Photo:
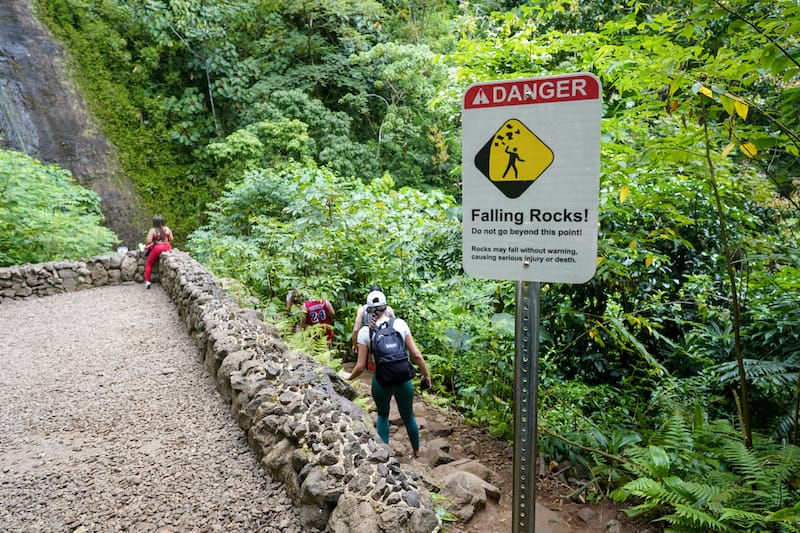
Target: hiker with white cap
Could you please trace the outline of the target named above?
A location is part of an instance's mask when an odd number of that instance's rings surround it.
[[[430,388],[430,375],[424,359],[414,340],[407,323],[403,319],[386,316],[387,304],[385,296],[382,291],[371,291],[367,297],[366,306],[372,317],[369,325],[362,326],[358,332],[357,339],[358,360],[351,373],[344,372],[342,377],[347,380],[357,379],[367,367],[368,353],[372,351],[376,364],[376,370],[372,379],[372,396],[377,408],[377,432],[383,442],[389,444],[389,416],[391,397],[395,398],[397,406],[410,440],[414,458],[418,457],[419,449],[419,430],[413,411],[414,385],[412,380],[416,373],[411,361],[418,366],[422,375],[420,386],[423,391]]]
[[[357,341],[358,333],[362,326],[370,323],[371,319],[368,307],[366,304],[359,307],[356,313],[354,323],[352,334],[352,352],[357,355],[358,351],[357,346]],[[367,363],[367,370],[374,372],[375,368],[374,362],[370,356]],[[391,318],[395,316],[393,309],[388,304],[385,311],[385,315]],[[376,285],[371,285],[369,292],[377,291],[382,292],[381,286]]]

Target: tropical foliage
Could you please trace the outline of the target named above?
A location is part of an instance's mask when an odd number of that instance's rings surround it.
[[[69,171],[54,165],[45,165],[19,152],[0,150],[0,266],[45,262],[54,259],[77,259],[95,256],[110,251],[119,240],[115,234],[101,225],[103,218],[98,194],[79,185]]]
[[[232,277],[290,332],[293,318],[284,314],[283,297],[293,286],[334,300],[337,310],[335,355],[348,358],[353,312],[371,283],[382,285],[398,313],[407,317],[433,371],[436,392],[506,439],[513,435],[514,288],[509,281],[485,282],[466,277],[461,269],[459,187],[461,94],[471,82],[582,71],[594,72],[603,83],[599,253],[596,276],[585,285],[543,285],[540,339],[540,444],[543,455],[587,469],[593,494],[637,500],[636,514],[659,519],[670,531],[797,531],[797,446],[800,441],[800,257],[797,234],[800,199],[800,6],[791,1],[703,0],[667,3],[588,1],[340,1],[298,2],[151,0],[40,0],[42,11],[58,35],[68,42],[83,82],[132,176],[153,207],[176,219],[191,252],[220,276]],[[320,343],[301,336],[296,340],[313,351]]]

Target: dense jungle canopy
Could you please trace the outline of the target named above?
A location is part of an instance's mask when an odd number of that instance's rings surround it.
[[[599,247],[596,276],[586,284],[545,284],[541,294],[539,452],[556,463],[567,460],[590,475],[589,494],[635,503],[629,512],[655,519],[667,531],[800,531],[800,247],[800,4],[792,0],[704,0],[671,2],[531,0],[320,0],[313,2],[273,0],[38,0],[38,14],[67,47],[79,82],[148,208],[163,214],[183,247],[220,277],[232,278],[240,294],[253,298],[296,343],[324,355],[325,343],[310,330],[291,336],[294,315],[286,316],[283,299],[291,287],[331,299],[337,308],[336,339],[329,363],[349,357],[352,316],[372,283],[382,285],[397,313],[406,318],[431,367],[435,394],[506,440],[513,436],[514,285],[471,279],[461,269],[460,152],[461,94],[472,82],[588,71],[601,78],[603,90]],[[71,205],[92,200],[64,191],[61,176],[7,152],[0,160],[0,189],[25,165],[32,176],[52,175],[52,185],[38,185],[41,194],[69,195]],[[17,220],[43,217],[33,197],[2,195],[0,229],[8,235]],[[12,251],[0,257],[4,264],[96,252],[48,244],[36,258]]]

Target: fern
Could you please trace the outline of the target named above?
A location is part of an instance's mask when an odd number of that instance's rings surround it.
[[[669,505],[673,506],[679,503],[682,499],[680,495],[676,494],[662,483],[656,480],[649,478],[639,478],[628,483],[620,489],[617,493],[621,495],[633,495],[644,499],[649,503],[641,509],[654,508]]]
[[[694,440],[692,432],[685,418],[680,414],[673,414],[667,421],[660,431],[654,437],[651,442],[656,443],[667,450],[680,452],[684,452],[694,448]]]
[[[771,514],[766,517],[767,522],[783,522],[789,530],[793,532],[797,532],[800,531],[800,502],[798,502],[793,507],[781,509]]]
[[[761,485],[760,481],[764,481],[763,476],[762,462],[755,455],[752,451],[747,449],[741,441],[729,441],[722,446],[723,457],[733,470],[741,474],[743,478],[743,481],[755,487]]]
[[[748,378],[755,386],[770,384],[778,386],[795,386],[797,379],[798,360],[793,357],[785,361],[774,361],[755,359],[745,359],[741,360]],[[721,363],[710,368],[709,371],[721,385],[729,385],[738,383],[739,375],[738,362],[734,360]]]
[[[775,443],[759,435],[754,435],[754,446],[752,450],[745,447],[734,427],[727,421],[706,422],[694,411],[691,424],[681,413],[673,414],[664,426],[651,435],[649,446],[631,446],[624,451],[629,464],[624,467],[637,477],[612,493],[614,499],[621,502],[633,498],[640,502],[625,512],[631,516],[650,516],[669,525],[665,530],[675,533],[693,533],[747,531],[751,533],[773,531],[767,523],[769,513],[794,503],[800,495],[790,482],[800,471],[800,448],[793,446],[776,447]],[[781,522],[782,532],[798,531],[789,519]]]
[[[669,477],[664,479],[665,485],[676,494],[680,496],[683,501],[691,503],[694,507],[698,507],[708,505],[715,500],[719,500],[721,495],[727,492],[720,487],[703,483],[699,483],[690,481],[686,481],[676,477]]]
[[[720,515],[720,520],[737,526],[737,531],[756,528],[759,524],[763,524],[765,517],[758,513],[746,511],[738,509],[726,508]]]
[[[669,523],[674,527],[676,532],[688,533],[733,532],[731,528],[710,514],[690,506],[683,504],[677,504],[675,507],[675,513],[664,517],[660,519]]]
[[[800,470],[800,448],[786,445],[783,449],[765,448],[766,444],[757,439],[756,444],[760,449],[749,450],[740,442],[730,442],[723,446],[722,454],[731,471],[739,476],[740,490],[737,495],[736,502],[740,508],[746,508],[755,512],[765,513],[796,501],[797,493],[787,481]]]

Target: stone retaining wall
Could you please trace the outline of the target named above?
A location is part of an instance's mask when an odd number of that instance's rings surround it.
[[[306,354],[289,350],[274,327],[264,323],[259,312],[241,308],[206,269],[184,252],[174,250],[162,255],[154,272],[175,304],[197,347],[199,357],[214,380],[221,395],[230,402],[232,413],[263,465],[275,479],[283,482],[306,527],[338,533],[430,533],[442,528],[430,495],[417,474],[394,459],[390,449],[376,438],[370,418],[353,401],[355,391],[334,372]],[[0,302],[125,282],[143,281],[144,259],[137,251],[77,261],[68,261],[0,268]]]
[[[145,259],[141,252],[131,251],[124,254],[116,254],[101,256],[86,260],[74,261],[60,261],[0,268],[0,306],[3,302],[35,296],[45,296],[88,288],[133,281],[143,282]],[[155,268],[151,280],[157,281],[159,276]]]

